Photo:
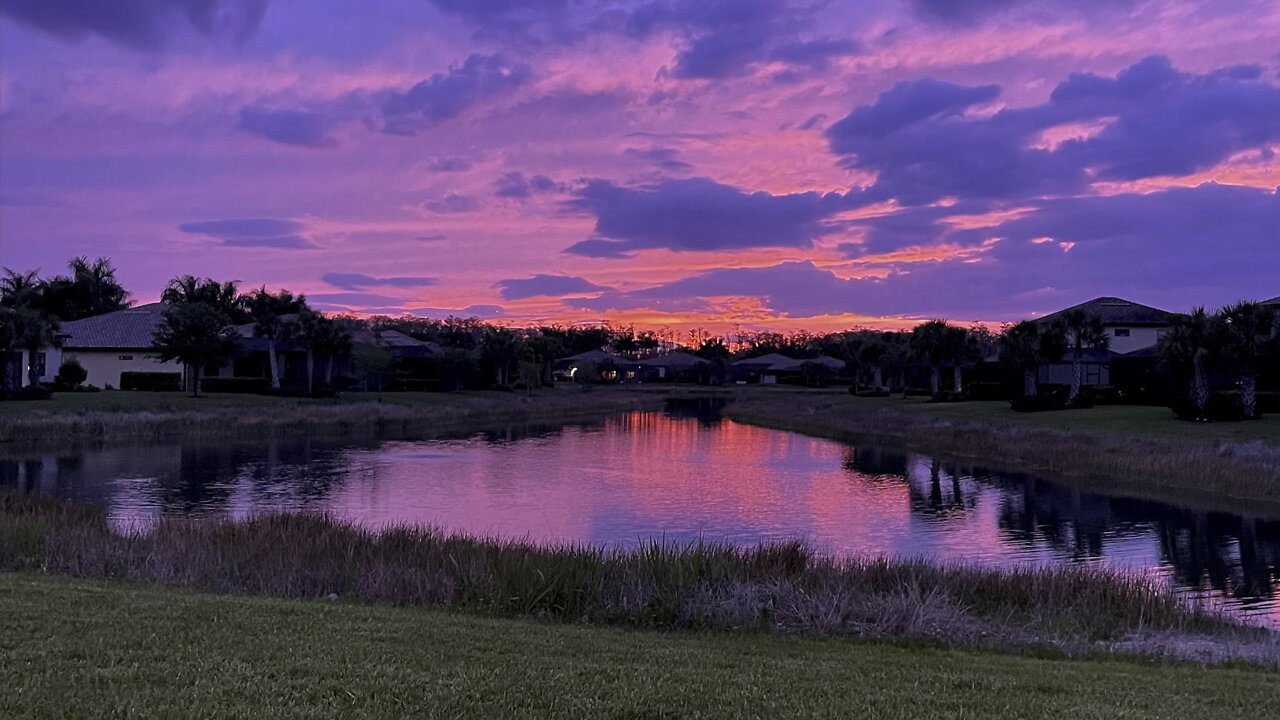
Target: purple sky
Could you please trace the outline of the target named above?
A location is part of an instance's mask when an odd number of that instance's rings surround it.
[[[0,8],[0,265],[54,274],[72,255],[111,256],[139,300],[153,300],[170,276],[189,273],[303,291],[322,309],[368,313],[465,314],[520,323],[607,319],[650,326],[838,329],[858,324],[900,325],[921,317],[999,321],[1050,311],[1099,295],[1118,295],[1175,310],[1280,294],[1280,7],[1274,0],[874,0],[857,1],[467,0],[7,0]]]

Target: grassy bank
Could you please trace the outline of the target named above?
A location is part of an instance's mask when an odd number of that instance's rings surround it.
[[[649,628],[906,638],[950,646],[1087,654],[1114,651],[1182,656],[1214,643],[1231,650],[1217,658],[1240,657],[1273,664],[1280,661],[1280,647],[1267,632],[1241,627],[1188,607],[1148,579],[1092,567],[1004,571],[881,559],[836,559],[818,555],[796,542],[742,549],[710,543],[685,547],[652,543],[634,550],[541,546],[446,535],[430,529],[404,527],[376,533],[315,515],[271,516],[240,522],[211,519],[168,519],[146,534],[125,535],[112,531],[99,510],[7,493],[0,496],[0,569],[44,571],[84,578],[120,579],[206,590],[287,598],[342,597],[387,604],[439,606],[500,615]]]
[[[533,717],[557,718],[1008,717],[1033,718],[1252,716],[1280,702],[1280,686],[1274,673],[1258,670],[1032,658],[872,643],[749,635],[660,633],[489,618],[417,609],[221,596],[159,588],[21,574],[0,574],[0,661],[5,671],[5,692],[0,693],[0,716],[9,718],[170,717],[388,718],[413,717],[468,718]]]
[[[662,408],[663,393],[584,391],[579,387],[542,389],[532,394],[495,392],[443,393],[348,393],[336,399],[285,398],[253,395],[215,395],[193,398],[176,393],[114,392],[60,394],[48,401],[0,403],[0,442],[41,445],[100,440],[162,440],[184,437],[231,438],[259,438],[265,433],[318,435],[386,432],[412,433],[425,437],[520,423],[555,424],[601,418],[630,410]]]
[[[847,393],[785,391],[743,393],[724,410],[728,417],[743,422],[851,442],[889,443],[922,452],[969,460],[974,465],[989,470],[1033,473],[1050,479],[1067,480],[1109,492],[1222,510],[1274,513],[1280,510],[1280,418],[1245,423],[1192,424],[1173,419],[1166,408],[1109,407],[1031,414],[1013,412],[1006,403],[931,404],[916,399],[851,397]]]

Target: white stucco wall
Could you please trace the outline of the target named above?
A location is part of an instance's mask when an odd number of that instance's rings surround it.
[[[39,352],[45,354],[45,363],[44,372],[39,379],[39,383],[52,382],[62,361],[61,348],[51,347],[53,348],[43,348]],[[21,386],[25,387],[30,384],[28,371],[30,360],[29,351],[23,350],[21,354]]]
[[[152,355],[132,350],[88,350],[68,349],[64,351],[64,358],[76,358],[88,373],[86,383],[102,388],[110,387],[118,389],[120,385],[120,376],[122,372],[183,372],[182,364],[175,361],[161,362]]]
[[[1133,327],[1116,326],[1106,328],[1110,341],[1110,350],[1122,354],[1152,346],[1156,344],[1164,329],[1151,327]],[[1128,330],[1128,337],[1117,336],[1117,331],[1123,331]]]

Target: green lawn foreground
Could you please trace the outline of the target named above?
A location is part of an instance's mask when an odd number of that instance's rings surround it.
[[[1280,704],[1280,675],[1256,669],[1173,666],[1133,662],[1050,660],[853,641],[742,635],[656,633],[496,619],[444,612],[338,603],[286,601],[211,595],[134,585],[106,584],[35,575],[0,573],[0,718],[167,717],[729,718],[830,717],[908,718],[937,717],[1076,718],[1254,716]]]

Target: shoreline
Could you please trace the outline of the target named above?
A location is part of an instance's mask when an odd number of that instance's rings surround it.
[[[1258,518],[1280,518],[1280,418],[1266,418],[1257,425],[1226,427],[1225,432],[1247,431],[1272,440],[1223,438],[1224,427],[1197,426],[1168,418],[1163,408],[1129,408],[1122,412],[1142,419],[1128,422],[1130,433],[1107,426],[1110,408],[1021,415],[993,403],[926,404],[917,400],[853,397],[842,391],[778,387],[664,385],[597,388],[584,392],[577,386],[538,390],[535,394],[488,392],[448,394],[395,393],[368,396],[352,393],[339,400],[308,400],[254,396],[222,396],[193,399],[166,393],[113,393],[109,396],[69,400],[84,405],[50,412],[32,404],[33,413],[0,410],[0,453],[35,452],[101,444],[183,440],[251,440],[272,437],[431,439],[519,426],[550,426],[599,421],[627,412],[661,410],[668,400],[722,399],[728,402],[720,414],[733,421],[853,444],[871,443],[961,461],[964,465],[1007,473],[1024,474],[1117,496],[1163,502],[1191,509],[1230,512]],[[1084,429],[1092,422],[1102,429]]]
[[[718,543],[671,544],[657,541],[631,549],[568,545],[548,546],[446,533],[429,527],[405,526],[376,530],[313,514],[261,516],[239,521],[220,518],[166,519],[144,534],[114,531],[99,508],[0,492],[0,570],[210,592],[297,600],[339,598],[363,604],[413,606],[492,616],[651,630],[884,639],[938,647],[1079,658],[1114,657],[1215,663],[1238,662],[1280,669],[1280,634],[1196,606],[1157,581],[1143,575],[1090,566],[995,569],[963,564],[877,557],[834,557],[795,542],[740,548]]]

